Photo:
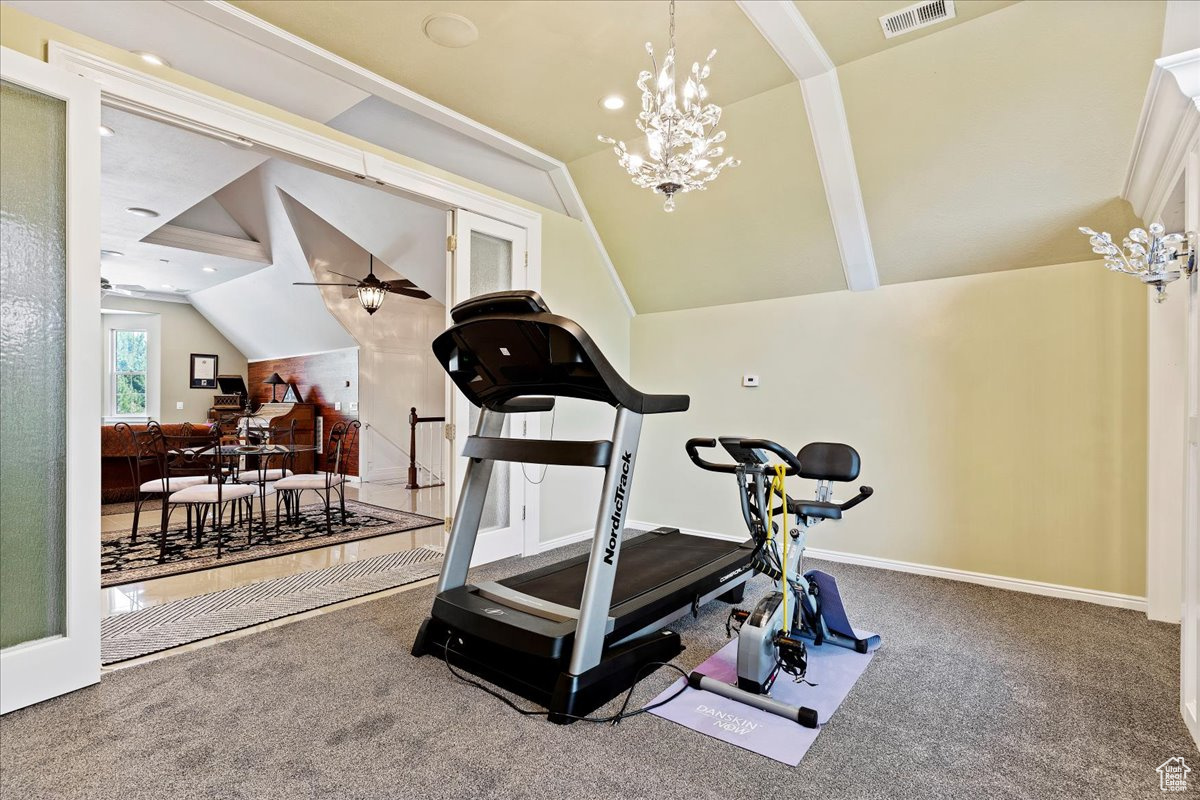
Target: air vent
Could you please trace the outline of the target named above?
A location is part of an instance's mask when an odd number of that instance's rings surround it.
[[[955,9],[953,0],[928,0],[926,2],[917,3],[879,18],[885,37],[890,39],[955,17]]]

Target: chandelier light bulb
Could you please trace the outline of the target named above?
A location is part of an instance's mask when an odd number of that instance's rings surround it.
[[[642,109],[636,120],[637,127],[646,137],[648,158],[629,152],[624,142],[602,135],[598,137],[600,141],[613,146],[613,151],[635,185],[665,195],[664,210],[671,213],[675,207],[675,195],[703,189],[727,167],[736,167],[741,162],[724,154],[724,148],[717,146],[727,138],[725,132],[716,130],[721,114],[720,107],[708,101],[708,93],[702,82],[711,74],[710,63],[717,53],[713,49],[703,64],[693,63],[680,92],[676,72],[675,27],[675,2],[671,0],[669,8],[669,47],[660,67],[655,58],[653,45],[648,41],[645,46],[651,61],[651,70],[643,70],[638,76],[637,85],[642,94]]]

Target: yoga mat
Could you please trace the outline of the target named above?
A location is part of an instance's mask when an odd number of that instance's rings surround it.
[[[712,693],[687,687],[678,698],[649,712],[704,734],[795,767],[819,735],[820,728],[806,728],[795,722]],[[820,726],[828,721],[861,676],[873,657],[874,649],[864,655],[838,646],[826,645],[808,648],[808,679],[818,686],[794,682],[791,676],[781,671],[771,691],[771,696],[782,702],[810,707],[817,711]],[[717,680],[736,684],[737,642],[736,638],[696,668],[702,673]],[[658,702],[676,692],[686,682],[681,678],[648,703]]]

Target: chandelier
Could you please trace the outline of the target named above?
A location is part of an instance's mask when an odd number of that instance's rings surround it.
[[[1104,256],[1106,269],[1136,276],[1145,284],[1156,287],[1155,301],[1161,303],[1166,299],[1166,285],[1183,276],[1188,277],[1196,270],[1194,233],[1176,233],[1165,235],[1165,228],[1160,222],[1149,225],[1148,231],[1140,228],[1132,229],[1119,248],[1107,232],[1099,233],[1087,227],[1080,227],[1079,231],[1088,236],[1093,252]],[[1171,269],[1178,261],[1179,268]]]
[[[636,84],[642,92],[642,110],[636,120],[637,128],[645,134],[647,142],[647,157],[628,151],[625,143],[603,135],[598,137],[601,142],[612,145],[620,165],[631,175],[633,184],[665,195],[664,211],[671,212],[675,209],[675,195],[705,188],[725,167],[736,167],[740,162],[724,154],[725,131],[715,131],[721,115],[721,108],[708,101],[708,93],[702,82],[710,76],[710,62],[716,54],[715,49],[710,52],[703,66],[694,62],[680,94],[675,75],[675,1],[670,0],[669,48],[659,69],[651,42],[645,44],[654,71],[641,71]]]

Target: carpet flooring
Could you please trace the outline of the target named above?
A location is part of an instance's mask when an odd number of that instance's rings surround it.
[[[434,591],[423,587],[108,675],[100,684],[0,718],[0,795],[6,798],[538,798],[975,798],[1161,798],[1155,767],[1173,755],[1200,760],[1178,712],[1179,628],[1149,621],[1141,613],[855,566],[820,564],[838,578],[855,622],[882,634],[885,643],[862,678],[799,766],[793,769],[646,714],[614,726],[578,723],[565,728],[517,715],[474,688],[460,684],[433,658],[413,659],[407,651]],[[678,627],[689,649],[677,660],[687,669],[723,645],[726,605],[713,603]],[[561,552],[481,567],[472,578],[495,579],[562,556]],[[660,670],[638,688],[641,703],[666,687],[676,675]],[[758,577],[747,599],[764,594],[768,584]]]
[[[215,534],[207,524],[198,546],[177,515],[167,531],[166,558],[160,564],[160,516],[144,517],[137,543],[132,542],[129,531],[115,530],[103,531],[101,535],[101,584],[102,588],[266,558],[441,524],[442,520],[420,514],[401,511],[351,500],[346,501],[347,516],[344,524],[336,508],[331,515],[331,533],[327,532],[324,503],[313,503],[301,507],[298,522],[274,527],[273,498],[268,498],[268,526],[263,532],[257,515],[253,526],[246,524],[230,525],[226,514],[226,529],[221,532],[222,552],[218,557]]]
[[[208,593],[105,618],[101,624],[101,665],[107,665],[131,659],[411,583],[437,575],[440,569],[442,553],[428,548],[415,548],[288,576],[263,580],[234,588]]]

